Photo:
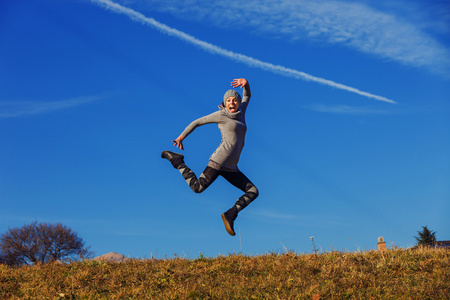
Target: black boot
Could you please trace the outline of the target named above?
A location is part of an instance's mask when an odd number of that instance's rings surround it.
[[[226,231],[232,236],[235,236],[234,225],[234,221],[237,217],[238,213],[237,209],[234,205],[234,207],[230,209],[226,212],[221,215],[223,221],[225,226]]]
[[[181,166],[180,165],[184,164],[184,156],[181,154],[176,153],[169,151],[164,151],[161,153],[161,157],[168,160],[172,163],[173,167],[177,169]]]

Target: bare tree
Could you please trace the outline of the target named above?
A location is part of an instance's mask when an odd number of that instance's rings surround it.
[[[10,229],[0,237],[0,252],[4,261],[8,264],[13,265],[32,264],[50,262],[60,260],[77,260],[85,258],[89,258],[93,256],[90,246],[86,246],[83,240],[77,234],[69,228],[59,223],[55,224],[41,223],[36,222],[17,228]]]

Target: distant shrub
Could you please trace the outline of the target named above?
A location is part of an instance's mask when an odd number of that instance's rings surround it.
[[[415,237],[417,242],[417,245],[420,246],[432,245],[433,244],[436,242],[436,238],[435,236],[436,232],[433,232],[428,229],[427,226],[422,226],[423,230],[422,231],[418,231],[419,236]]]
[[[10,228],[7,232],[0,236],[0,261],[9,265],[18,265],[43,263],[61,260],[77,260],[83,258],[90,258],[93,254],[85,244],[85,243],[77,234],[69,228],[59,223],[55,224],[41,223],[34,222],[19,228]]]

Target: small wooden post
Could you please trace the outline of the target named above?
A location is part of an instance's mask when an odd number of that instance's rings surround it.
[[[379,237],[378,240],[378,251],[382,251],[380,252],[386,251],[386,247],[385,244],[386,244],[383,237]]]

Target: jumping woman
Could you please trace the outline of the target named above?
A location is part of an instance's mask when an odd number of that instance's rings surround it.
[[[195,174],[190,168],[186,166],[183,155],[169,151],[162,151],[161,157],[170,161],[174,168],[179,170],[191,189],[196,193],[201,193],[220,175],[233,185],[246,193],[238,199],[233,207],[221,215],[226,229],[229,234],[235,236],[234,226],[234,222],[239,212],[251,203],[259,194],[258,190],[254,184],[239,170],[237,166],[245,141],[245,137],[247,128],[245,120],[245,116],[251,95],[249,83],[246,79],[241,78],[232,80],[231,85],[234,88],[238,87],[243,88],[243,97],[236,91],[232,89],[228,90],[224,95],[222,104],[218,106],[220,110],[200,118],[188,125],[178,138],[172,141],[178,149],[184,150],[183,140],[199,126],[212,123],[217,123],[222,136],[222,141],[216,150],[212,155],[207,166],[198,179]]]

